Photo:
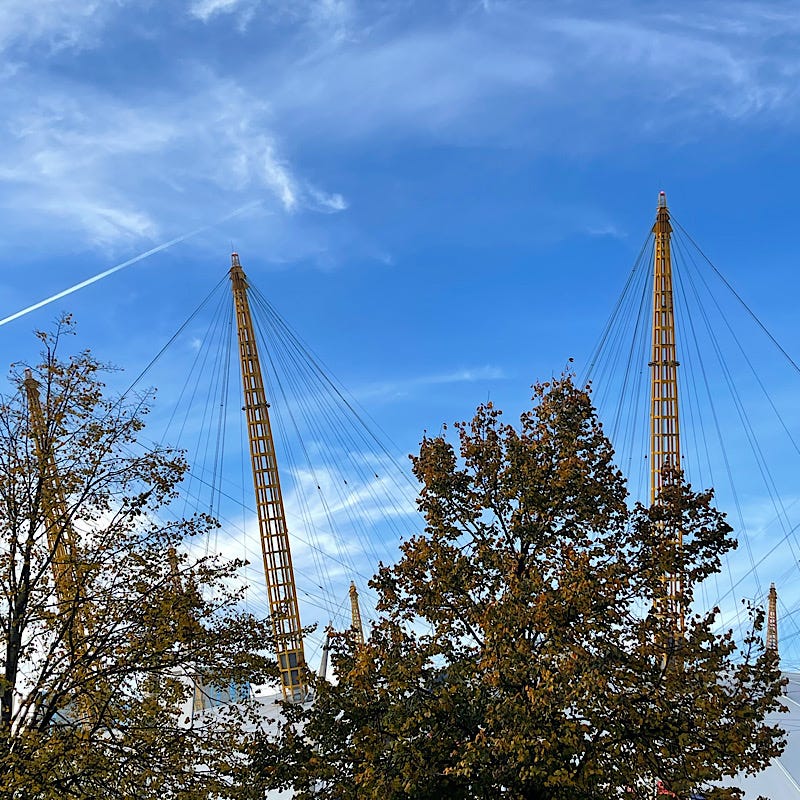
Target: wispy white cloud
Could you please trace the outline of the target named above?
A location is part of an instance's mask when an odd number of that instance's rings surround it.
[[[657,102],[686,102],[683,116],[711,111],[733,119],[770,109],[782,103],[794,89],[784,75],[770,74],[768,42],[739,29],[734,35],[720,35],[719,29],[708,29],[692,14],[677,20],[657,16],[639,19],[611,19],[556,17],[545,24],[578,58],[573,62],[581,78],[586,78],[589,70],[597,72],[592,87],[598,84],[597,78],[614,78],[612,91],[600,94],[641,93],[647,84],[658,87],[659,97],[652,97]]]
[[[35,0],[4,0],[0,5],[0,51],[14,44],[26,46],[32,45],[47,50],[56,50],[89,46],[97,37],[109,18],[129,0]]]
[[[781,125],[798,119],[795,102],[800,62],[797,21],[782,27],[780,42],[767,14],[761,18],[754,6],[723,15],[729,24],[714,29],[709,20],[719,18],[711,4],[702,12],[693,7],[675,15],[640,13],[628,6],[602,14],[566,15],[561,5],[494,4],[488,13],[443,14],[435,21],[417,25],[369,25],[361,11],[359,34],[331,49],[328,42],[306,51],[278,81],[270,96],[277,114],[304,121],[299,136],[322,129],[332,139],[415,137],[467,144],[514,144],[537,150],[555,146],[583,151],[619,146],[620,141],[663,139],[669,133],[685,138],[707,134],[708,122],[737,122],[779,112]]]
[[[5,156],[0,166],[0,204],[21,220],[49,221],[66,235],[79,231],[92,246],[111,247],[138,239],[152,239],[161,235],[165,220],[171,228],[196,224],[191,208],[205,198],[212,215],[224,209],[225,198],[241,203],[240,192],[273,197],[285,212],[309,209],[330,213],[343,210],[348,206],[341,194],[325,192],[297,174],[273,133],[269,105],[236,86],[204,73],[205,90],[190,98],[158,98],[127,104],[108,94],[79,85],[52,83],[46,87],[28,72],[0,87],[0,98],[7,110],[0,137]],[[182,220],[180,210],[184,208],[189,212]],[[37,97],[32,104],[22,98]],[[194,202],[186,208],[187,196]]]
[[[272,101],[276,109],[291,115],[300,113],[316,127],[323,126],[329,136],[344,139],[377,134],[393,136],[413,131],[426,135],[454,134],[465,121],[481,115],[492,97],[502,100],[504,93],[519,87],[535,89],[547,84],[552,68],[533,51],[514,48],[509,52],[479,31],[470,29],[450,29],[437,31],[414,31],[382,40],[368,39],[347,44],[332,53],[327,47],[311,54],[286,74],[273,93]],[[485,133],[489,120],[483,120],[476,132]]]
[[[0,77],[0,99],[6,112],[0,131],[0,204],[19,220],[40,215],[63,233],[102,247],[165,235],[164,225],[182,227],[181,211],[212,204],[211,215],[225,211],[219,206],[232,192],[266,193],[286,212],[342,212],[350,203],[335,187],[320,187],[306,177],[301,161],[318,146],[343,148],[348,155],[363,142],[408,140],[522,147],[536,153],[550,147],[582,152],[666,137],[668,131],[684,138],[707,134],[709,125],[774,117],[781,126],[797,123],[800,25],[776,6],[744,4],[719,16],[713,4],[675,14],[644,14],[623,6],[604,15],[568,15],[557,5],[478,2],[422,15],[413,3],[401,7],[342,0],[195,0],[182,6],[198,26],[224,25],[230,17],[252,20],[252,27],[224,28],[230,37],[263,37],[279,25],[292,31],[259,50],[248,49],[247,68],[200,66],[200,54],[178,52],[169,72],[161,71],[158,91],[143,93],[101,89],[102,80],[56,78],[35,59],[9,59]],[[11,0],[0,7],[0,48],[35,45],[44,49],[102,47],[102,30],[130,2],[24,2]],[[303,246],[336,262],[323,241]],[[147,36],[170,35],[157,29]]]
[[[344,38],[354,12],[352,0],[192,0],[189,5],[189,15],[205,23],[213,22],[215,17],[230,16],[237,18],[237,24],[241,30],[245,30],[250,22],[259,14],[269,16],[275,24],[300,23],[324,30],[338,39]]]
[[[189,10],[191,15],[207,23],[214,16],[220,14],[230,14],[242,9],[245,4],[245,0],[197,0],[190,4]],[[247,1],[248,6],[253,4]]]
[[[312,202],[315,209],[331,213],[342,211],[348,209],[348,201],[339,193],[327,193],[309,186],[308,191],[308,195]]]
[[[370,384],[357,389],[352,393],[359,399],[386,399],[406,396],[425,388],[435,386],[442,386],[463,383],[504,380],[507,376],[502,368],[490,365],[467,368],[445,372],[409,377],[395,381]]]
[[[591,236],[600,237],[607,237],[621,239],[625,238],[626,234],[615,225],[610,223],[608,224],[603,224],[590,226],[586,229],[586,233]]]
[[[399,538],[395,532],[398,520],[406,523],[408,534],[418,532],[423,526],[412,491],[403,497],[397,497],[397,487],[388,478],[375,478],[366,483],[316,464],[313,473],[307,469],[286,471],[283,475],[283,493],[302,619],[306,625],[331,619],[342,628],[349,616],[348,591],[351,579],[359,586],[364,617],[372,616],[374,595],[365,583],[377,570],[379,558],[391,563],[397,557]],[[250,563],[242,569],[241,579],[248,585],[247,600],[250,609],[265,616],[269,613],[261,551],[261,543],[258,523],[254,512],[230,507],[222,516],[222,528],[212,541],[195,541],[189,544],[196,556],[206,552],[221,552],[227,558],[245,559]],[[348,479],[343,491],[343,477]]]

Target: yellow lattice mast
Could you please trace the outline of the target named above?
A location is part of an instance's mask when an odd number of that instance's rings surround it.
[[[85,634],[85,610],[78,603],[80,584],[76,554],[76,537],[69,513],[51,442],[47,435],[47,426],[41,403],[39,384],[27,368],[23,384],[26,392],[32,432],[41,479],[41,502],[54,578],[54,584],[59,613],[64,621],[68,621],[72,628],[72,634],[66,637],[66,641],[71,642],[74,657],[79,660],[86,655]],[[95,703],[84,694],[78,697],[75,706],[83,729],[89,726],[100,717]]]
[[[24,381],[34,442],[41,480],[41,499],[43,514],[52,566],[56,596],[61,614],[73,616],[74,629],[82,640],[83,629],[81,617],[76,608],[77,581],[75,557],[75,535],[70,519],[51,444],[48,440],[46,425],[39,392],[39,384],[27,368]]]
[[[233,252],[230,273],[235,309],[242,379],[256,503],[268,597],[283,695],[287,700],[303,701],[307,693],[303,641],[286,519],[264,385],[248,298],[248,285],[237,254]]]
[[[679,364],[677,359],[670,242],[672,230],[665,194],[662,190],[659,195],[656,221],[652,229],[655,236],[653,298],[651,377],[650,498],[652,504],[657,504],[663,485],[677,479],[681,467],[680,448],[677,369]],[[683,606],[683,590],[681,574],[667,573],[664,577],[664,591],[660,610],[671,622],[676,643],[682,638],[685,627],[685,610]],[[682,531],[665,529],[663,546],[679,552],[682,547]]]
[[[768,610],[767,633],[766,648],[778,652],[777,606],[777,594],[775,584],[772,583],[769,591],[768,600]]]
[[[351,604],[351,610],[352,628],[357,644],[364,644],[364,636],[359,604],[358,593],[354,582],[351,582],[349,592]]]

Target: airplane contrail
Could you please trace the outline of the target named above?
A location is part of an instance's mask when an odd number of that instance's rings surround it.
[[[0,320],[0,327],[42,307],[58,300],[136,263],[152,255],[167,249],[244,212],[260,204],[262,201],[254,201],[231,212],[212,223],[200,227],[166,242],[93,276],[49,297],[12,314]]]

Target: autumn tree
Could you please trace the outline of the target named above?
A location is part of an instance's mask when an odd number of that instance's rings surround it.
[[[0,591],[0,796],[17,800],[112,798],[198,798],[238,796],[246,785],[240,773],[246,763],[248,706],[233,706],[193,718],[189,697],[196,687],[239,685],[271,675],[274,667],[259,651],[270,638],[266,624],[241,611],[236,576],[239,563],[214,556],[190,557],[189,539],[208,535],[217,523],[203,513],[184,519],[169,510],[188,466],[179,452],[141,444],[145,402],[105,397],[101,366],[87,351],[62,359],[58,352],[72,325],[64,319],[51,334],[41,334],[42,360],[37,364],[12,366],[10,391],[0,399]]]
[[[723,515],[712,506],[712,492],[695,492],[676,475],[654,508],[628,505],[626,486],[589,398],[568,376],[536,387],[533,404],[516,429],[490,404],[480,407],[471,422],[457,425],[458,447],[444,435],[424,439],[412,466],[421,484],[420,507],[426,519],[426,531],[403,542],[398,564],[382,567],[374,580],[380,616],[364,646],[347,637],[334,639],[332,660],[339,682],[321,683],[312,708],[288,707],[279,738],[262,741],[255,766],[270,788],[294,788],[297,798],[524,798],[532,800],[601,800],[605,798],[652,798],[657,784],[685,800],[700,789],[707,798],[736,797],[736,791],[713,787],[723,777],[763,768],[783,749],[782,731],[763,722],[766,713],[778,710],[781,680],[774,655],[765,651],[759,636],[763,615],[754,611],[751,633],[737,643],[731,632],[716,634],[718,611],[693,603],[696,586],[721,568],[721,557],[736,545]],[[684,600],[689,608],[685,636],[676,640],[660,603],[665,572],[684,575]],[[664,530],[683,529],[683,550],[666,547]]]

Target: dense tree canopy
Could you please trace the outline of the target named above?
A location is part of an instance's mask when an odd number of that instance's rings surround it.
[[[754,610],[751,635],[736,643],[731,632],[715,634],[718,611],[692,605],[696,586],[721,567],[721,556],[736,545],[724,516],[712,506],[712,492],[695,492],[676,476],[654,507],[628,506],[626,486],[588,396],[567,377],[535,387],[534,403],[515,429],[490,404],[480,407],[471,422],[458,425],[457,448],[443,435],[424,439],[414,463],[427,530],[403,543],[398,564],[382,567],[374,580],[381,615],[364,646],[346,638],[333,641],[337,684],[320,683],[314,706],[288,708],[279,739],[262,741],[256,765],[270,787],[295,789],[297,797],[368,798],[523,798],[553,800],[652,798],[657,782],[682,799],[701,789],[706,797],[736,797],[735,790],[712,788],[720,778],[764,767],[782,748],[782,731],[763,722],[765,714],[778,709],[781,680],[774,654],[765,651],[759,635],[763,614]],[[685,638],[670,636],[670,620],[660,611],[664,572],[682,573],[688,613]],[[683,529],[683,550],[664,546],[665,530]]]
[[[16,800],[114,798],[198,798],[236,796],[245,782],[239,779],[248,738],[242,733],[244,707],[234,707],[193,720],[188,698],[195,686],[241,684],[271,675],[272,665],[258,650],[270,639],[266,624],[240,612],[235,577],[238,564],[215,556],[190,558],[182,545],[189,537],[206,535],[217,523],[203,515],[182,519],[168,509],[187,466],[178,452],[141,445],[144,402],[106,399],[99,365],[87,352],[61,361],[56,350],[70,328],[68,320],[51,335],[42,334],[43,360],[26,373],[25,364],[12,367],[12,391],[0,399],[0,690],[3,705],[0,726],[0,796]]]

